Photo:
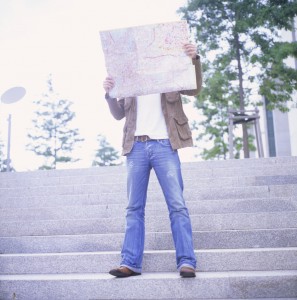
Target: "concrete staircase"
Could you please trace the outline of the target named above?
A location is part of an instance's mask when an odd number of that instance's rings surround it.
[[[120,260],[120,251],[124,233],[126,200],[125,167],[108,167],[73,170],[41,171],[32,172],[0,174],[0,299],[32,299],[44,300],[69,299],[73,300],[86,299],[266,299],[297,299],[297,157],[186,163],[182,165],[185,187],[185,196],[191,216],[195,248],[198,262],[196,279],[182,279],[176,271],[174,250],[166,205],[156,179],[152,172],[148,197],[146,223],[146,238],[143,275],[124,279],[117,279],[108,274],[110,268],[117,266]]]

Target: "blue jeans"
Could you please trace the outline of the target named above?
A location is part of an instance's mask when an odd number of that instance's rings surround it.
[[[145,231],[145,209],[150,172],[153,167],[165,197],[169,213],[172,233],[176,251],[176,256],[177,268],[179,271],[181,267],[186,266],[196,269],[196,261],[192,238],[192,231],[191,224],[188,212],[183,196],[183,182],[181,173],[179,156],[177,151],[172,149],[171,145],[168,139],[162,140],[152,140],[144,142],[135,142],[132,150],[127,156],[127,167],[128,175],[127,182],[128,204],[126,218],[126,228],[125,237],[121,253],[122,258],[121,265],[127,267],[135,272],[141,273],[144,247]]]

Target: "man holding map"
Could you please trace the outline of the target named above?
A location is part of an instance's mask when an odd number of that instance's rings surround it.
[[[127,173],[128,204],[126,218],[126,228],[125,237],[121,253],[122,260],[119,267],[110,271],[111,275],[118,277],[127,277],[141,274],[145,235],[144,222],[145,209],[150,171],[154,169],[165,198],[169,212],[172,233],[176,251],[176,263],[181,277],[195,277],[196,260],[193,246],[191,222],[183,195],[183,182],[177,149],[192,146],[193,142],[188,120],[183,110],[181,95],[193,96],[198,94],[201,89],[202,81],[200,58],[197,53],[195,45],[185,42],[176,44],[176,39],[172,41],[172,33],[170,39],[166,38],[164,44],[158,41],[159,48],[172,58],[177,60],[176,67],[180,58],[190,64],[194,71],[190,70],[195,78],[188,78],[188,82],[194,80],[194,86],[189,89],[183,88],[189,83],[184,79],[180,80],[174,75],[175,86],[171,92],[167,86],[164,92],[161,86],[160,93],[154,90],[157,83],[150,89],[149,79],[143,78],[137,85],[130,95],[120,91],[119,87],[127,78],[119,78],[117,73],[112,74],[107,70],[109,75],[102,84],[106,92],[105,97],[114,118],[118,120],[126,118],[123,133],[123,154],[127,159]],[[155,60],[164,55],[157,52],[150,54],[146,52],[143,59]],[[149,76],[144,68],[140,68],[140,57],[137,62],[138,72],[142,75]],[[169,59],[165,64],[169,74],[177,74],[173,67],[168,66]],[[151,69],[150,79],[157,80],[156,70]],[[157,41],[158,37],[154,28],[151,35],[153,41]],[[159,70],[160,81],[164,75],[163,70]],[[148,45],[155,47],[152,42],[146,41]],[[144,87],[140,87],[140,82],[145,82]],[[175,48],[170,51],[169,43]],[[137,94],[141,88],[144,93]],[[116,34],[111,38],[114,42]],[[113,94],[116,89],[118,94]],[[129,77],[130,73],[125,76]]]

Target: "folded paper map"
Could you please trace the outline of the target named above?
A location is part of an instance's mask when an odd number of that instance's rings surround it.
[[[102,48],[104,53],[107,72],[115,81],[115,86],[110,92],[110,96],[117,98],[167,92],[186,90],[196,88],[195,68],[190,58],[184,53],[183,46],[185,43],[189,43],[187,27],[186,21],[173,22],[134,27],[105,31],[100,32]]]

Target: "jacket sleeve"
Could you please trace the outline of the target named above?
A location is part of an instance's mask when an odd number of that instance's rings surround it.
[[[125,116],[124,103],[124,99],[116,100],[118,99],[114,98],[107,97],[106,99],[109,106],[110,111],[113,116],[116,120],[120,120],[124,118]]]
[[[196,79],[196,84],[197,88],[192,90],[184,90],[179,93],[190,96],[194,96],[199,95],[197,94],[201,91],[202,85],[202,71],[200,59],[194,59],[192,60],[195,67]]]

